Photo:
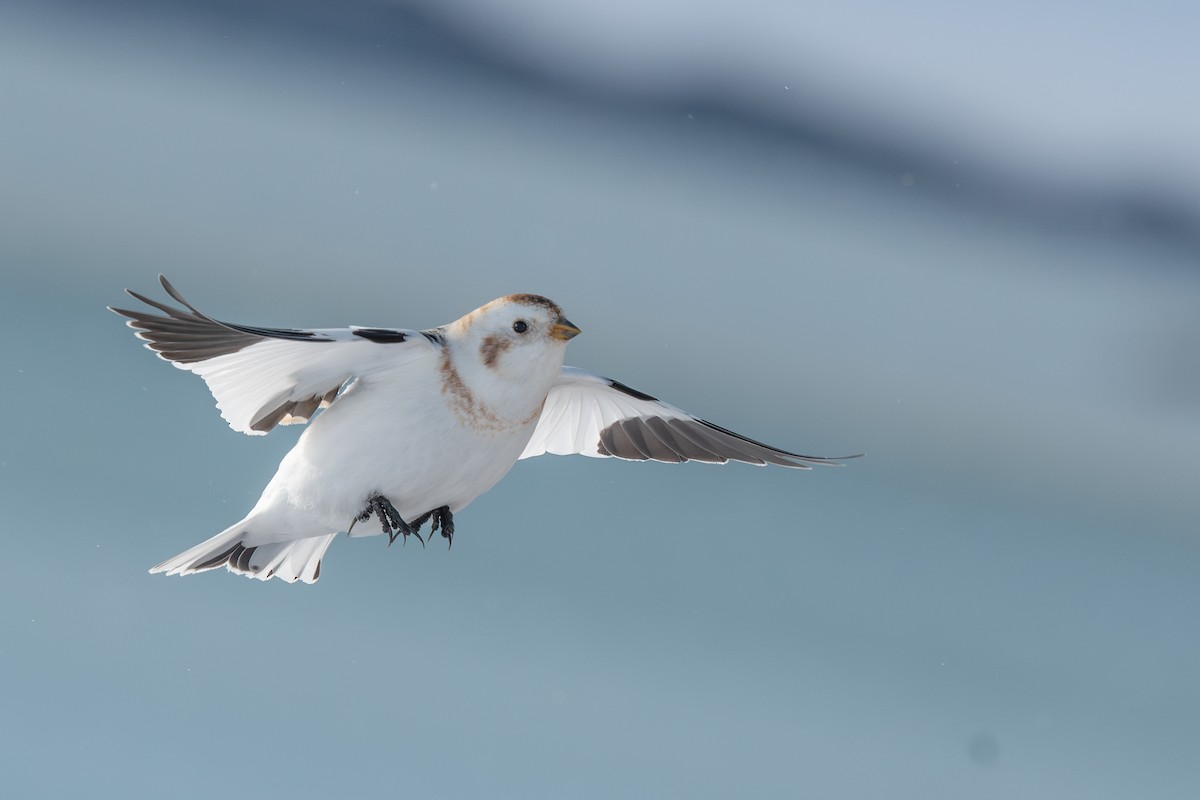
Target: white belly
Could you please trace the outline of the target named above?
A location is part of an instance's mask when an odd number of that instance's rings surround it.
[[[466,427],[439,395],[438,386],[406,386],[403,391],[387,392],[385,386],[365,384],[353,387],[313,421],[293,450],[286,455],[258,505],[293,521],[309,535],[347,530],[353,518],[365,508],[368,496],[377,493],[387,497],[406,521],[445,505],[455,512],[495,485],[513,466],[533,431],[535,421],[499,430]],[[354,533],[368,535],[382,532],[376,521],[356,525]]]

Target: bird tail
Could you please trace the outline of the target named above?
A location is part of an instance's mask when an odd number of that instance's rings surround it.
[[[316,582],[320,574],[322,557],[337,533],[248,546],[243,542],[249,536],[246,519],[213,537],[153,567],[149,573],[165,573],[169,575],[187,575],[224,566],[231,572],[264,581],[273,577],[280,578],[289,583],[299,580],[309,584]]]

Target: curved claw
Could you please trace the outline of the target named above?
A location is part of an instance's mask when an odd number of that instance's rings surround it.
[[[442,537],[446,539],[448,543],[448,551],[452,546],[454,530],[453,516],[448,506],[444,506],[436,510],[434,516],[433,531],[437,530],[440,524]]]
[[[416,536],[424,549],[428,541],[420,534],[420,529],[426,521],[431,521],[430,539],[440,530],[441,536],[447,540],[449,549],[452,545],[454,531],[453,516],[448,506],[443,506],[423,514],[410,524],[405,522],[393,505],[387,498],[379,494],[372,494],[368,499],[367,506],[351,523],[347,531],[348,535],[358,521],[366,521],[374,514],[379,521],[382,530],[388,537],[390,547],[397,539],[403,538],[405,544],[409,535]]]

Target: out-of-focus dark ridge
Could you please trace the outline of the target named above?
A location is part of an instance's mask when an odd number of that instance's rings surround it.
[[[138,0],[49,0],[36,5],[40,16],[57,13],[56,23],[82,30],[95,21],[156,38],[180,28],[226,36],[222,28],[331,53],[358,56],[365,52],[398,65],[425,62],[433,68],[473,72],[494,81],[505,81],[536,89],[561,103],[599,108],[607,113],[635,115],[645,122],[667,122],[691,116],[771,149],[802,151],[839,159],[900,185],[902,179],[924,191],[978,211],[1004,216],[1051,232],[1147,236],[1166,244],[1200,252],[1200,211],[1162,187],[1145,183],[1111,187],[1101,192],[1028,173],[1012,174],[997,165],[971,162],[960,153],[944,154],[941,145],[925,144],[824,116],[821,108],[806,116],[793,107],[785,114],[779,109],[738,95],[736,87],[698,85],[673,95],[632,95],[513,60],[488,38],[486,31],[460,27],[433,16],[425,8],[362,0],[329,3],[318,0],[181,0],[155,3]]]

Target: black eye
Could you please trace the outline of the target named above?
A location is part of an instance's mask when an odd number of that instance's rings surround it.
[[[513,329],[516,333],[521,334],[525,333],[527,331],[528,327],[527,323],[523,320],[517,320],[513,325]]]

